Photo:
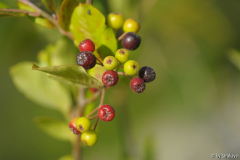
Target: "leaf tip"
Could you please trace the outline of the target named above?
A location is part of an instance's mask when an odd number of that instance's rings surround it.
[[[40,68],[35,64],[32,65],[32,70],[37,70],[35,69]]]

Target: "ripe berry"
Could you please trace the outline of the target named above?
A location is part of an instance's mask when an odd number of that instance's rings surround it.
[[[103,105],[103,107],[102,105],[98,111],[98,117],[103,121],[108,122],[113,120],[115,116],[115,111],[113,107],[109,105]]]
[[[76,127],[76,123],[79,118],[77,117],[73,119],[72,119],[69,124],[69,129],[70,127],[71,132],[77,135],[80,134],[80,130],[79,132],[78,129]]]
[[[134,75],[138,73],[139,69],[140,68],[138,63],[137,62],[133,60],[131,60],[127,61],[124,65],[124,72],[129,75]]]
[[[93,130],[89,129],[91,130],[89,130],[86,132],[82,133],[81,137],[81,141],[85,143],[90,146],[92,146],[97,142],[98,136],[97,138],[97,133]]]
[[[84,132],[88,131],[89,130],[91,126],[91,122],[88,118],[84,117],[80,117],[80,119],[79,117],[76,123],[76,127],[79,131],[83,133]]]
[[[136,21],[130,18],[128,19],[124,22],[123,27],[124,32],[130,32],[137,33],[139,31],[140,27],[139,23]]]
[[[125,49],[130,50],[134,50],[138,48],[141,42],[141,37],[132,32],[127,32],[129,33],[126,33],[122,40],[122,44]]]
[[[92,52],[88,51],[82,51],[84,52],[80,52],[77,56],[76,61],[78,65],[84,67],[85,69],[89,69],[93,68],[96,64],[96,58],[94,54]]]
[[[84,41],[80,42],[79,47],[80,52],[87,51],[94,52],[95,50],[95,46],[93,42],[94,41],[92,41],[89,39],[85,39]]]
[[[156,77],[156,73],[155,73],[154,69],[150,68],[152,67],[145,66],[141,68],[139,72],[139,77],[143,79],[145,82],[149,82],[153,81]]]
[[[107,71],[103,74],[102,79],[102,81],[105,86],[111,87],[117,84],[118,80],[118,74],[114,71]]]
[[[129,56],[129,54],[128,50],[124,49],[120,49],[116,51],[115,57],[117,58],[119,62],[124,63],[128,60]]]
[[[119,13],[110,13],[108,16],[107,20],[110,27],[112,27],[114,29],[120,29],[123,25],[124,21],[124,17],[123,14]]]
[[[137,78],[133,78],[130,83],[130,86],[132,90],[133,91],[137,93],[142,93],[145,89],[145,84],[144,80],[140,79],[142,78],[135,77]]]
[[[106,59],[103,60],[103,64],[106,69],[108,70],[112,70],[116,68],[118,64],[118,62],[116,58],[112,56],[108,56],[104,58]]]

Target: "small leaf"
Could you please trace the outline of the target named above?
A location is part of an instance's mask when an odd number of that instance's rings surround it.
[[[71,18],[74,8],[78,6],[78,4],[77,0],[64,0],[61,5],[60,11],[59,14],[59,23],[62,28],[66,31],[69,31],[69,27]]]
[[[44,4],[49,10],[50,11],[53,13],[57,12],[56,11],[56,5],[54,0],[41,0]]]
[[[22,62],[10,68],[10,74],[16,87],[17,87],[19,91],[23,93],[26,97],[35,102],[45,107],[61,111],[65,116],[69,111],[71,106],[71,98],[70,93],[69,95],[66,88],[65,88],[58,82],[48,78],[45,74],[38,72],[33,71],[31,70],[32,62]]]
[[[68,123],[64,122],[61,121],[56,119],[44,117],[38,117],[34,119],[35,122],[38,127],[43,130],[43,131],[51,136],[60,140],[67,141],[71,141],[73,140],[75,135],[72,133],[71,132],[68,126]]]
[[[8,8],[8,6],[2,2],[0,2],[0,8],[4,9]]]
[[[66,155],[58,159],[61,160],[73,160],[75,159],[71,156],[73,155]]]
[[[37,70],[51,74],[48,76],[51,76],[50,77],[60,81],[69,83],[76,84],[81,86],[90,87],[100,88],[102,85],[102,83],[94,78],[88,75],[84,68],[80,66],[76,65],[63,65],[59,66],[43,67],[39,67],[35,64],[33,64],[32,68],[33,70]]]
[[[95,48],[96,48],[94,53],[98,59],[102,59],[106,57],[108,55],[114,55],[117,49],[117,42],[113,29],[105,25],[105,18],[103,14],[98,10],[91,5],[87,4],[81,4],[77,7],[76,7],[72,15],[71,21],[70,30],[72,33],[74,38],[74,42],[76,46],[82,41],[87,38],[91,39],[95,44]]]

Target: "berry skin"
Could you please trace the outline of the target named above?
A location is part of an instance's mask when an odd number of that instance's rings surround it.
[[[123,25],[123,31],[126,32],[130,32],[137,33],[139,31],[140,27],[139,23],[134,20],[130,18],[126,20]]]
[[[107,71],[103,74],[102,79],[102,81],[105,86],[111,87],[117,84],[118,80],[118,74],[114,71]]]
[[[80,42],[79,47],[80,52],[87,51],[94,52],[95,50],[95,46],[93,42],[94,41],[92,41],[89,39],[85,39],[84,41]]]
[[[94,54],[92,52],[88,51],[82,51],[84,52],[80,52],[77,56],[76,61],[78,65],[84,67],[85,69],[89,69],[93,68],[96,64],[96,58]]]
[[[97,142],[98,136],[97,138],[97,133],[93,130],[89,129],[91,130],[89,130],[86,132],[82,133],[81,137],[81,141],[85,143],[90,146],[92,146]]]
[[[105,68],[105,69],[110,70],[112,70],[116,68],[118,64],[118,62],[116,58],[112,56],[108,56],[104,58],[106,59],[103,60],[103,64]]]
[[[124,72],[129,75],[133,75],[137,74],[140,68],[138,62],[137,62],[133,60],[128,60],[124,65]]]
[[[98,117],[103,121],[108,122],[113,120],[115,116],[115,111],[113,107],[109,105],[103,105],[103,107],[102,105],[98,111]]]
[[[146,82],[151,82],[156,78],[156,74],[154,70],[155,69],[150,68],[152,67],[145,66],[141,68],[139,72],[139,77],[143,79],[145,83]]]
[[[124,63],[128,60],[129,56],[129,54],[128,50],[124,49],[118,49],[115,54],[115,56],[118,60],[119,62]]]
[[[110,27],[112,27],[114,29],[120,29],[123,25],[124,21],[124,17],[123,14],[119,13],[110,13],[108,16],[107,20]]]
[[[85,132],[89,130],[91,126],[91,122],[88,118],[84,117],[80,117],[80,119],[79,117],[76,123],[76,127],[81,133]]]
[[[130,50],[136,50],[139,46],[141,42],[141,37],[132,32],[127,32],[129,33],[126,33],[122,40],[122,45],[125,49]]]
[[[135,77],[137,78],[133,78],[130,83],[130,86],[132,90],[133,91],[137,93],[142,93],[145,89],[146,86],[145,85],[144,79],[143,81],[141,78]]]
[[[75,117],[77,118],[72,119],[69,124],[69,128],[71,131],[73,133],[77,135],[80,134],[80,130],[79,132],[78,129],[76,127],[76,123],[79,118],[80,117]]]

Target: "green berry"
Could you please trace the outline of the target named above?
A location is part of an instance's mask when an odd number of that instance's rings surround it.
[[[124,49],[118,49],[116,52],[115,56],[118,60],[119,62],[124,63],[128,60],[129,56],[129,54],[128,50]]]
[[[77,121],[76,123],[76,127],[79,131],[83,133],[84,132],[88,131],[89,130],[91,126],[91,122],[88,118],[84,117],[80,117]]]
[[[124,22],[123,27],[124,32],[130,32],[137,33],[139,31],[140,27],[139,23],[134,20],[130,18],[128,19]]]
[[[133,60],[128,60],[124,65],[124,72],[129,75],[133,75],[137,74],[140,68],[139,64],[137,64],[139,63]]]
[[[103,62],[104,67],[108,70],[112,70],[116,68],[118,64],[118,60],[114,57],[112,56],[109,56],[105,57],[105,58]]]
[[[97,142],[98,136],[97,138],[97,133],[93,130],[89,129],[91,130],[89,130],[86,132],[82,133],[81,137],[81,141],[85,143],[90,146],[92,146]]]
[[[124,17],[123,14],[119,13],[110,13],[108,16],[107,20],[110,27],[112,27],[114,29],[120,29],[123,25],[124,21]]]

